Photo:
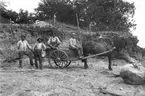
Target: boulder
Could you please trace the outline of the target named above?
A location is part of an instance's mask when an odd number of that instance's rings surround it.
[[[134,58],[130,57],[130,56],[127,52],[127,51],[123,49],[119,52],[118,57],[120,59],[126,60],[128,63],[132,63],[137,62]]]
[[[144,67],[140,65],[134,64],[136,65],[128,64],[126,65],[124,65],[121,69],[120,73],[120,77],[124,80],[125,83],[130,84],[137,85],[141,84],[145,84],[145,67]]]

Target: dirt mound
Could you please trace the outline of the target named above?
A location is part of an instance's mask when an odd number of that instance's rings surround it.
[[[2,25],[0,28],[2,30],[0,34],[0,38],[2,46],[1,46],[3,54],[0,55],[7,59],[4,61],[10,61],[12,58],[12,62],[18,56],[14,55],[18,52],[17,51],[15,47],[17,42],[20,38],[19,38],[21,34],[26,34],[28,42],[32,45],[36,42],[36,38],[41,37],[44,39],[44,43],[48,44],[47,43],[47,42],[50,33],[48,32],[50,29],[54,31],[59,38],[60,38],[62,42],[60,47],[68,47],[68,40],[71,36],[72,31],[73,32],[76,32],[78,36],[79,39],[84,39],[82,38],[86,37],[86,40],[97,40],[95,39],[102,41],[113,44],[113,43],[117,41],[119,42],[115,43],[119,45],[115,45],[116,49],[124,49],[125,51],[125,56],[127,52],[128,53],[128,57],[130,56],[138,60],[142,60],[145,54],[145,51],[139,47],[137,45],[138,39],[130,34],[128,34],[124,32],[120,33],[114,32],[98,32],[90,32],[94,34],[87,33],[86,35],[87,31],[81,29],[81,34],[83,35],[79,36],[80,34],[78,31],[77,27],[69,25],[64,24],[59,22],[56,22],[55,27],[53,26],[46,26],[42,27],[31,25],[33,24],[27,25],[28,24],[23,24],[17,25],[19,24],[13,24],[12,26],[8,24],[0,24]],[[113,55],[114,58],[120,56],[118,52],[116,51]],[[53,25],[53,22],[48,20],[49,24]],[[99,37],[102,36],[102,38]],[[124,37],[125,36],[127,37]],[[119,47],[116,47],[117,46]]]
[[[124,84],[123,80],[119,77],[120,78],[114,78],[114,72],[115,74],[119,73],[120,67],[121,66],[125,64],[126,64],[126,62],[121,60],[114,60],[113,63],[113,67],[114,71],[112,72],[108,71],[107,66],[108,62],[101,59],[88,59],[90,68],[86,70],[83,67],[82,63],[77,61],[77,62],[71,64],[68,69],[62,69],[64,70],[56,69],[58,70],[52,69],[48,69],[49,66],[47,60],[43,63],[44,69],[45,70],[41,70],[29,69],[29,64],[27,59],[24,63],[24,69],[18,69],[18,64],[17,62],[5,63],[0,63],[2,64],[0,70],[0,95],[5,96],[102,96],[106,95],[110,96],[114,94],[117,96],[119,95],[126,96],[134,96],[134,94],[137,94],[138,90],[139,89],[144,91],[145,87],[141,85],[139,86],[133,86]],[[9,61],[15,60],[17,57],[16,43],[20,38],[18,37],[22,34],[26,34],[28,42],[32,45],[35,43],[37,37],[40,36],[44,38],[45,43],[46,43],[49,35],[47,30],[49,30],[49,28],[43,28],[35,27],[35,28],[30,25],[13,25],[13,30],[12,32],[9,25],[2,25],[4,26],[0,27],[2,30],[0,38],[1,47],[0,48],[1,55],[0,55],[4,60]],[[61,30],[58,28],[53,28],[57,34],[60,39],[61,37],[61,41],[66,41],[62,43],[61,47],[67,46],[67,39],[70,38],[71,30],[70,32],[68,27],[67,26],[66,30]],[[72,30],[76,32],[78,31],[74,30]],[[96,38],[95,35],[94,38]]]

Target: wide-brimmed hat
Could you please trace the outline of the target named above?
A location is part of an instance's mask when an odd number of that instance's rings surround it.
[[[37,37],[37,41],[41,40],[42,42],[43,40],[43,39],[39,37],[38,39]]]

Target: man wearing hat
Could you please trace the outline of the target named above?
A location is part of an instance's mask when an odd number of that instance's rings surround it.
[[[21,35],[21,39],[19,42],[18,40],[17,47],[19,51],[19,67],[22,68],[22,59],[24,55],[28,56],[30,60],[30,64],[32,68],[33,64],[33,54],[31,50],[32,50],[30,45],[29,44],[26,39],[26,36],[25,35]],[[29,50],[28,51],[28,49],[29,49]]]
[[[52,30],[50,30],[50,35],[51,35],[49,39],[48,38],[48,43],[49,47],[54,48],[54,49],[58,47],[60,44],[61,43],[59,38],[56,36]]]
[[[78,41],[76,37],[76,33],[72,33],[72,38],[69,39],[69,48],[73,50],[76,50],[78,55],[79,55],[79,58],[82,58],[82,47],[81,47],[79,43],[78,45]]]
[[[42,38],[38,38],[36,44],[34,46],[34,53],[35,65],[38,70],[38,65],[37,61],[39,61],[39,67],[42,71],[42,53],[44,49],[45,51],[46,47],[45,45],[42,41],[44,40]]]

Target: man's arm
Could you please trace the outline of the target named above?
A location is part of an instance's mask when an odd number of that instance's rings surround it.
[[[49,38],[47,44],[48,42],[48,46],[51,42],[51,37]]]
[[[28,49],[32,50],[32,48],[26,40],[26,45],[28,48]]]
[[[35,49],[37,45],[37,43],[35,43],[33,47],[33,49]]]
[[[43,42],[42,45],[45,51],[46,47],[47,48],[45,44]]]
[[[51,46],[51,43],[50,45],[52,37],[51,37],[49,38],[47,43],[49,47],[53,48],[53,46]]]
[[[19,51],[20,47],[20,40],[17,44],[17,48]]]
[[[59,38],[57,37],[56,36],[57,43],[61,44],[59,43],[61,43]]]
[[[52,48],[56,48],[55,47],[51,45],[51,43],[52,37],[50,37],[48,41],[48,46]]]
[[[75,44],[74,46],[73,41],[71,38],[69,41],[69,46],[73,48],[75,48]]]

